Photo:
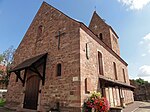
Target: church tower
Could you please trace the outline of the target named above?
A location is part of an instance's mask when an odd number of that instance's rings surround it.
[[[97,11],[94,11],[89,27],[92,32],[103,42],[117,54],[120,56],[120,52],[118,40],[119,38],[115,32],[112,28],[113,27],[109,26],[106,22],[105,24],[105,20],[102,19],[96,12]]]

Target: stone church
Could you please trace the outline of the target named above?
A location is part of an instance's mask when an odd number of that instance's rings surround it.
[[[102,93],[102,96],[106,97],[109,101],[111,107],[122,106],[122,101],[126,104],[133,102],[133,92],[134,87],[130,85],[129,80],[127,67],[128,65],[120,56],[120,52],[118,40],[119,38],[111,26],[109,26],[95,11],[93,14],[89,27],[88,27],[83,23],[73,19],[69,17],[60,11],[45,2],[44,1],[32,22],[19,46],[16,51],[14,58],[13,66],[11,72],[9,86],[8,85],[7,101],[6,106],[10,108],[14,108],[19,111],[24,110],[32,110],[44,112],[51,110],[58,110],[62,112],[81,112],[83,104],[86,98],[94,91],[98,91]]]

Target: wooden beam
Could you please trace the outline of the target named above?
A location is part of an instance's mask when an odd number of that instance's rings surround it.
[[[16,75],[16,82],[18,82],[18,76]],[[16,74],[16,73],[15,73]]]
[[[23,82],[23,87],[25,84],[26,77],[27,69],[28,68],[26,68],[24,73]]]
[[[39,76],[43,81],[43,78],[41,74],[38,70],[38,69],[33,66],[29,68],[31,71],[39,75]]]
[[[44,85],[45,81],[45,75],[46,71],[45,73],[46,69],[46,66],[47,54],[44,58],[43,71],[43,76],[42,85]]]
[[[20,75],[20,71],[15,71],[15,74],[18,76],[16,77],[20,79],[23,84],[23,80]],[[19,79],[17,79],[17,80],[18,80]]]

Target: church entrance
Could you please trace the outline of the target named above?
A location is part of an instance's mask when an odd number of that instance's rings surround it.
[[[23,108],[32,109],[37,110],[38,102],[39,87],[40,83],[40,79],[38,75],[31,75],[31,76],[27,78],[26,85],[25,95],[24,100],[24,104]]]
[[[47,55],[49,53],[44,53],[26,60],[19,64],[10,71],[10,73],[13,72],[15,73],[17,77],[16,78],[16,82],[18,82],[18,78],[22,83],[22,86],[26,85],[25,89],[24,102],[23,108],[37,110],[38,103],[38,99],[39,91],[40,82],[41,80],[41,84],[44,85],[45,81],[45,75]]]

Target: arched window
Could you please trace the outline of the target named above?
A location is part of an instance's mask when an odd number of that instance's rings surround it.
[[[62,70],[61,65],[60,63],[58,64],[57,65],[57,76],[61,76],[61,68]]]
[[[89,80],[86,78],[85,79],[85,93],[88,94],[90,93],[88,85],[90,85],[87,83],[91,83],[87,81]]]
[[[38,28],[37,37],[38,35],[38,40],[40,40],[43,32],[44,28],[41,24]]]
[[[99,35],[99,39],[102,40],[103,40],[103,37],[101,32]]]
[[[98,57],[99,69],[99,73],[100,75],[104,75],[103,70],[103,64],[102,55],[99,51],[98,53]]]
[[[115,79],[118,80],[117,73],[116,63],[114,62],[113,61],[113,65],[114,71]]]
[[[90,44],[86,43],[86,58],[89,59],[90,55],[90,54],[89,51],[90,53],[89,49],[89,45]]]
[[[59,110],[60,108],[60,103],[58,102],[56,102],[56,109]]]

